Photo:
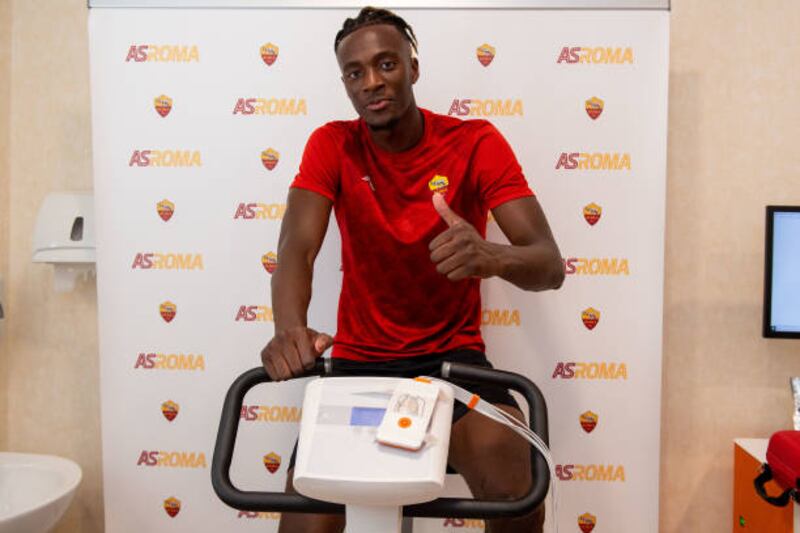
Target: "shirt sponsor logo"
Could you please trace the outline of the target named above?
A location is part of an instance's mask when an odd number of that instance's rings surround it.
[[[280,156],[279,152],[271,148],[269,148],[261,152],[261,160],[263,165],[267,170],[272,171],[278,163]]]
[[[254,305],[241,305],[238,310],[235,319],[236,322],[242,321],[247,322],[273,322],[273,313],[270,307]]]
[[[483,520],[479,519],[448,518],[445,518],[442,525],[443,527],[464,528],[474,528],[483,531],[485,524]]]
[[[496,54],[496,49],[490,45],[485,43],[477,48],[476,52],[478,61],[485,67],[489,66],[493,60]]]
[[[131,268],[134,270],[137,269],[149,270],[147,269],[166,270],[204,270],[203,258],[203,254],[183,253],[168,253],[140,252],[135,255]]]
[[[597,517],[587,512],[583,514],[578,517],[578,525],[582,533],[591,533],[594,528],[596,524]]]
[[[591,307],[586,309],[581,312],[581,319],[584,325],[588,330],[592,330],[596,327],[600,320],[601,312]]]
[[[244,115],[308,115],[306,99],[302,98],[243,98],[238,98],[232,113],[235,115],[239,114]]]
[[[273,452],[271,452],[263,456],[263,463],[265,467],[270,474],[274,474],[280,467],[281,463],[281,456]]]
[[[126,57],[125,62],[180,62],[184,63],[195,62],[200,62],[198,45],[156,45],[152,44],[144,45],[132,44],[129,48]]]
[[[518,309],[483,309],[481,312],[481,325],[488,326],[512,326],[517,327],[521,326],[520,313]]]
[[[589,99],[585,101],[585,109],[588,115],[592,120],[596,120],[601,114],[604,108],[604,100],[594,96]]]
[[[273,274],[277,270],[278,264],[278,257],[276,253],[272,252],[268,252],[262,256],[261,260],[262,264],[265,269],[269,274]]]
[[[597,204],[593,202],[583,207],[583,216],[586,221],[590,226],[594,226],[600,219],[602,215],[602,207]]]
[[[166,117],[170,112],[172,108],[173,104],[173,100],[168,96],[163,94],[154,98],[154,106],[157,113],[162,117]]]
[[[165,499],[163,503],[163,507],[166,513],[173,519],[180,511],[181,507],[181,501],[174,497],[170,497]]]
[[[558,362],[552,375],[552,379],[570,379],[593,380],[628,380],[628,373],[626,363],[609,362]]]
[[[170,220],[174,213],[175,207],[174,203],[166,199],[165,199],[157,203],[157,212],[159,216],[162,220],[166,222]]]
[[[467,116],[524,116],[523,103],[522,99],[454,99],[448,112],[448,115]]]
[[[429,189],[434,193],[438,193],[442,195],[446,195],[449,185],[449,179],[445,176],[436,174],[428,183]]]
[[[135,149],[132,154],[129,160],[129,167],[137,166],[138,167],[203,167],[202,163],[201,152],[196,150],[175,150]]]
[[[633,64],[634,60],[633,47],[587,47],[583,46],[575,47],[564,46],[560,51],[557,60],[557,64],[563,63],[572,64]]]
[[[176,354],[152,353],[138,353],[133,369],[154,370],[187,371],[205,371],[205,360],[203,354],[186,354],[180,353]]]
[[[556,170],[596,170],[611,171],[631,170],[631,157],[629,153],[613,153],[561,152],[555,166]]]
[[[570,257],[563,259],[565,268],[565,274],[570,275],[590,275],[594,276],[598,275],[613,276],[630,275],[629,259],[625,258],[586,258]]]
[[[556,475],[562,481],[592,481],[615,482],[626,482],[624,465],[617,465],[609,464],[605,465],[597,464],[556,464]]]
[[[247,220],[281,220],[286,210],[286,204],[247,203],[241,202],[238,205],[233,218]]]
[[[590,433],[596,428],[598,421],[598,415],[590,410],[581,414],[579,418],[579,422],[582,428],[586,433]]]
[[[272,66],[278,58],[279,52],[279,48],[277,45],[268,42],[260,47],[260,55],[262,59],[267,66]]]
[[[169,400],[162,403],[161,408],[162,413],[165,418],[171,423],[178,415],[180,409],[178,404],[170,400]]]
[[[158,451],[142,450],[137,461],[137,466],[175,468],[189,468],[193,469],[202,468],[207,468],[207,462],[205,454],[201,452],[169,451]]]
[[[177,312],[177,305],[169,301],[165,301],[159,305],[159,312],[162,318],[169,324],[175,317]]]
[[[243,405],[240,412],[240,419],[247,422],[295,423],[300,422],[302,411],[298,406],[278,405]]]

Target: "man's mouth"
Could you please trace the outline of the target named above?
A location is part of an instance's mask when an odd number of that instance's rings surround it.
[[[389,105],[390,101],[389,99],[378,99],[367,104],[366,107],[367,110],[375,112],[376,111],[380,111],[384,109]]]

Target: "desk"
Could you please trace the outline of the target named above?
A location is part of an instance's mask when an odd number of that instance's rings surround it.
[[[760,466],[766,461],[767,439],[734,439],[734,482],[733,533],[800,533],[800,510],[797,504],[791,503],[785,507],[775,507],[762,500],[755,491],[753,481],[760,472]],[[776,495],[783,491],[772,481],[766,485],[768,495]]]

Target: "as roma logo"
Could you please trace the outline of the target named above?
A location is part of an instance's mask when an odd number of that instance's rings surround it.
[[[483,44],[477,48],[477,58],[480,63],[486,68],[493,60],[495,56],[496,52],[495,48],[488,44]]]
[[[174,518],[179,512],[181,508],[181,501],[173,497],[171,497],[164,500],[163,505],[166,512],[169,516]]]
[[[580,415],[580,424],[583,429],[586,433],[591,433],[595,428],[597,424],[598,420],[598,415],[591,411],[587,411]]]
[[[602,207],[594,203],[590,203],[583,208],[583,213],[584,217],[588,224],[594,226],[598,222],[601,217],[602,213]]]
[[[263,461],[264,465],[269,472],[273,474],[278,470],[281,464],[281,457],[274,452],[270,452],[270,453],[263,456]]]
[[[175,206],[173,203],[166,199],[165,199],[157,203],[157,210],[158,214],[163,221],[169,221],[173,215]]]
[[[262,163],[267,170],[273,170],[277,164],[279,160],[280,154],[275,149],[269,148],[261,152],[261,159]]]
[[[179,405],[172,401],[167,401],[161,404],[161,410],[164,417],[170,422],[174,420],[178,414],[179,410]]]
[[[268,252],[262,256],[261,262],[265,269],[269,274],[273,274],[276,270],[278,265],[278,259],[277,255],[273,252]]]
[[[578,517],[578,523],[579,527],[583,533],[590,533],[594,528],[596,524],[596,517],[589,513],[585,513]]]
[[[168,323],[172,321],[176,314],[177,309],[176,304],[169,301],[166,301],[160,304],[159,310],[160,314],[164,320]]]
[[[449,181],[447,177],[439,175],[435,175],[428,183],[430,190],[434,193],[439,193],[445,195],[448,189]]]
[[[593,97],[585,101],[585,109],[588,115],[591,119],[596,120],[601,114],[603,110],[604,106],[604,102],[601,98]]]
[[[271,43],[267,43],[262,45],[260,49],[260,54],[263,60],[267,66],[272,66],[277,59],[279,52],[279,47],[276,45]]]
[[[600,312],[595,309],[590,307],[583,311],[582,310],[581,318],[586,328],[590,330],[594,329],[598,323],[600,319]]]
[[[154,105],[157,112],[161,117],[166,117],[170,112],[172,108],[173,102],[171,98],[167,96],[162,94],[154,99]]]

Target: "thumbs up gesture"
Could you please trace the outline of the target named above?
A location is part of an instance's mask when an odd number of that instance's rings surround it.
[[[446,230],[433,239],[429,245],[431,261],[436,264],[436,270],[452,281],[456,281],[469,278],[488,278],[499,274],[499,264],[496,247],[500,246],[488,242],[482,238],[475,228],[451,209],[441,194],[433,193],[433,204],[435,209],[448,226]]]

